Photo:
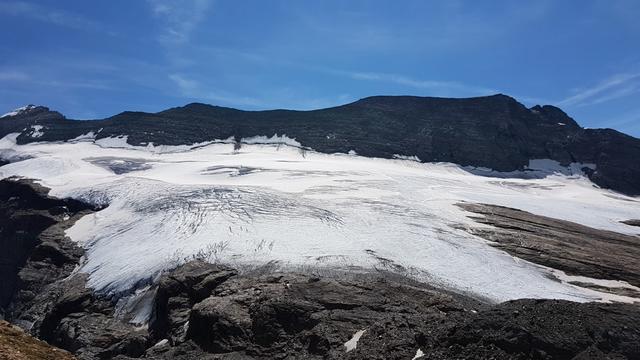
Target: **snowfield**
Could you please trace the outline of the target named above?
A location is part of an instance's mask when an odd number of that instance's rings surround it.
[[[532,264],[491,247],[486,241],[462,229],[479,226],[454,204],[463,201],[501,205],[622,233],[635,234],[638,229],[618,222],[639,217],[640,200],[597,188],[579,173],[584,164],[563,168],[550,161],[533,161],[527,174],[501,174],[485,169],[465,169],[449,163],[420,163],[407,156],[392,160],[369,158],[345,154],[323,154],[301,149],[296,141],[282,136],[250,138],[239,150],[227,140],[191,146],[133,147],[123,137],[95,140],[93,133],[65,143],[38,143],[15,145],[16,133],[0,139],[0,157],[7,153],[19,161],[0,167],[0,178],[15,176],[38,179],[56,197],[71,197],[109,206],[83,218],[68,230],[69,237],[86,248],[86,258],[79,271],[89,273],[89,287],[116,297],[127,295],[149,284],[162,271],[195,257],[243,268],[276,262],[280,267],[303,271],[329,269],[368,270],[374,268],[397,271],[427,282],[498,301],[520,298],[554,298],[578,301],[630,299],[597,292],[550,279],[550,274],[559,272]]]

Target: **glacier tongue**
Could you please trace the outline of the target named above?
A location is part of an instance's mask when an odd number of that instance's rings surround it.
[[[503,205],[613,231],[633,233],[634,229],[617,221],[632,218],[640,211],[639,200],[595,188],[584,177],[551,174],[541,179],[499,179],[475,175],[453,164],[423,164],[408,160],[371,159],[357,156],[320,154],[292,147],[257,144],[236,148],[231,144],[221,142],[178,151],[151,151],[149,147],[109,146],[119,141],[84,141],[15,145],[15,134],[0,140],[0,151],[10,151],[26,159],[0,168],[0,177],[20,176],[38,179],[54,196],[76,198],[109,206],[78,221],[67,234],[85,247],[87,255],[81,270],[90,274],[89,285],[99,291],[116,296],[128,294],[152,281],[160,272],[194,257],[226,263],[242,268],[273,262],[295,269],[366,269],[379,268],[402,272],[415,278],[498,301],[519,298],[556,298],[586,301],[598,299],[596,292],[551,280],[546,269],[512,257],[459,228],[476,226],[455,203],[465,201]]]

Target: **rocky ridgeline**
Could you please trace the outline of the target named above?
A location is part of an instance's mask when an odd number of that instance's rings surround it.
[[[36,141],[65,141],[91,132],[98,138],[127,135],[129,144],[138,145],[154,144],[177,145],[232,138],[239,139],[258,136],[286,135],[297,140],[302,146],[326,153],[354,151],[363,156],[391,158],[396,155],[415,156],[425,162],[450,162],[456,164],[490,168],[499,171],[521,170],[533,159],[553,159],[565,165],[571,163],[596,164],[595,170],[585,166],[586,173],[596,185],[632,195],[640,195],[640,140],[610,129],[584,129],[560,109],[552,106],[537,106],[528,108],[504,94],[485,97],[456,99],[404,96],[379,96],[366,98],[343,106],[311,111],[274,110],[270,111],[247,111],[201,104],[193,104],[156,113],[124,112],[108,119],[86,121],[68,120],[58,113],[43,107],[34,107],[17,115],[3,118],[0,122],[0,137],[13,132],[19,132],[18,143],[26,143]],[[35,133],[33,126],[40,126]]]
[[[72,353],[80,359],[359,359],[411,359],[421,354],[427,359],[603,359],[640,359],[640,306],[624,304],[577,303],[549,300],[518,300],[495,305],[441,290],[390,273],[358,274],[338,274],[319,277],[312,274],[280,273],[265,269],[242,274],[225,266],[194,261],[163,274],[151,291],[153,310],[147,326],[138,326],[126,321],[126,317],[115,317],[115,304],[86,288],[86,274],[73,272],[83,253],[65,237],[63,230],[84,213],[93,210],[85,205],[47,197],[45,189],[24,181],[14,182],[3,180],[0,185],[10,189],[12,196],[1,198],[0,207],[22,213],[48,217],[46,225],[28,232],[35,237],[35,244],[17,273],[2,271],[2,281],[17,276],[10,304],[6,309],[7,319],[27,329],[31,335]],[[31,341],[15,341],[15,330],[6,338],[0,328],[0,350],[12,354],[26,351]],[[23,238],[4,239],[4,250],[13,251],[21,247]],[[15,221],[10,224],[16,232],[29,230],[35,223]],[[61,205],[63,201],[63,216],[55,215]]]

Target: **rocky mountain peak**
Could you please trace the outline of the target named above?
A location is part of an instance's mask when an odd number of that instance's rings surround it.
[[[579,124],[572,118],[559,108],[551,105],[537,105],[529,109],[531,112],[539,116],[541,120],[545,122],[550,124],[562,126],[566,126],[570,128],[580,128]]]
[[[0,118],[8,120],[28,118],[64,118],[60,113],[55,111],[51,111],[48,107],[37,105],[30,104],[13,110],[0,116]]]
[[[8,118],[27,114],[31,114],[35,109],[36,111],[39,107],[40,108],[46,109],[47,112],[49,109],[45,107],[38,106],[31,104],[25,106],[17,108],[7,113],[3,114],[0,118]]]

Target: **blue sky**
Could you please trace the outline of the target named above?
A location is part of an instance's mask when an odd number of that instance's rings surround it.
[[[367,96],[379,94],[463,97],[505,93],[530,106],[540,103],[559,105],[585,127],[612,127],[640,138],[640,0],[526,1],[262,1],[230,0],[70,1],[0,1],[0,113],[28,103],[43,104],[72,118],[101,118],[126,110],[156,111],[196,101],[245,109],[289,108],[310,109],[342,104]]]

